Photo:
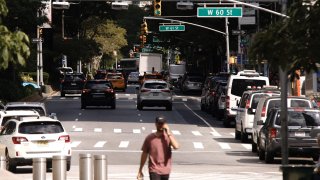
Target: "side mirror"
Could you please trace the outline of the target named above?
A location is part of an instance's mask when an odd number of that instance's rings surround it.
[[[239,108],[239,100],[238,101],[237,99],[236,104]]]
[[[249,108],[248,110],[248,114],[255,114],[256,110],[257,109]]]
[[[258,120],[257,123],[257,125],[264,125],[264,122],[262,120]]]
[[[49,117],[53,119],[57,119],[57,117],[56,113],[50,113]]]

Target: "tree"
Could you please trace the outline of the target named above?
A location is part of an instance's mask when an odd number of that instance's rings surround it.
[[[10,32],[6,26],[2,25],[2,20],[1,18],[0,25],[0,69],[7,69],[9,64],[9,63],[21,65],[25,65],[26,61],[30,54],[29,43],[29,39],[27,35],[23,32],[21,31]],[[5,0],[0,0],[0,13],[1,17],[5,17],[7,15],[8,11]]]

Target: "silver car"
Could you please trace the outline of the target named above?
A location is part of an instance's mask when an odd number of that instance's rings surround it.
[[[155,107],[155,106],[162,107],[166,107],[166,110],[171,111],[172,109],[172,87],[170,87],[170,84],[165,81],[161,80],[146,80],[142,85],[141,87],[137,87],[138,92],[137,99],[137,108],[138,110],[142,110],[144,106]]]
[[[139,72],[132,72],[128,75],[127,81],[128,85],[130,83],[138,83],[139,81]]]

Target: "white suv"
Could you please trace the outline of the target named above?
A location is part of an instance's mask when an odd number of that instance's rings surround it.
[[[22,117],[38,117],[40,116],[38,112],[39,111],[33,110],[2,110],[4,111],[0,111],[0,131],[2,127],[8,120],[13,119],[18,119],[18,120]]]
[[[142,84],[141,88],[137,87],[137,90],[139,90],[137,97],[137,108],[138,110],[142,110],[144,106],[152,106],[150,107],[157,106],[162,106],[166,107],[166,110],[171,111],[172,109],[172,89],[170,86],[170,84],[165,81],[161,80],[147,80]]]
[[[46,117],[41,117],[37,118],[33,117],[27,117],[20,121],[13,119],[7,121],[0,133],[0,156],[6,157],[6,169],[10,171],[15,171],[17,166],[32,165],[32,158],[40,158],[42,157],[47,159],[48,167],[52,166],[51,165],[52,157],[56,155],[58,156],[62,155],[67,157],[67,170],[71,169],[70,168],[71,156],[71,145],[70,138],[69,134],[65,131],[60,121]]]
[[[255,87],[253,86],[258,87],[257,86],[261,87],[266,85],[269,86],[269,78],[264,76],[260,76],[255,70],[243,70],[245,71],[240,71],[235,75],[231,75],[228,80],[227,84],[226,101],[226,109],[225,109],[223,122],[224,126],[230,126],[232,122],[233,124],[237,113],[236,108],[237,110],[237,104],[238,104],[243,93],[247,88],[248,86]]]
[[[252,132],[252,152],[256,152],[257,150],[258,138],[260,130],[262,127],[262,125],[257,125],[257,122],[260,121],[265,122],[268,112],[273,108],[280,108],[281,99],[280,95],[279,97],[264,97],[260,99],[255,112],[253,121]],[[305,97],[289,96],[287,99],[287,106],[290,107],[300,107],[313,108],[313,104],[311,100],[310,99]]]
[[[257,105],[259,101],[262,97],[271,96],[279,96],[280,94],[280,90],[276,89],[266,89],[262,90],[253,90],[245,91],[242,96],[237,110],[237,114],[235,119],[236,123],[235,128],[235,139],[241,139],[241,142],[245,142],[249,139],[247,138],[252,135],[252,130],[254,115]]]

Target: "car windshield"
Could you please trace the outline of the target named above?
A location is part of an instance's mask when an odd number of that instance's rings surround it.
[[[167,88],[167,84],[165,83],[147,83],[143,86],[146,88],[151,89],[163,89]]]
[[[40,107],[30,107],[26,106],[18,107],[20,106],[14,107],[16,106],[11,107],[9,106],[5,108],[7,109],[5,110],[34,110],[38,112],[40,116],[44,116],[46,115],[44,109]]]
[[[85,86],[86,89],[110,89],[112,87],[111,83],[104,81],[97,81],[93,82],[88,82]]]
[[[260,99],[263,97],[268,96],[267,94],[254,94],[252,98],[251,108],[254,109],[256,109]]]
[[[301,127],[320,126],[320,112],[316,111],[288,111],[288,126],[297,126]],[[276,120],[276,124],[280,126],[281,124],[280,115],[278,115]]]
[[[193,82],[202,82],[202,78],[200,77],[188,77],[188,81]]]
[[[74,81],[72,80],[76,81],[80,81],[84,79],[84,76],[82,75],[66,75],[64,79],[65,80]]]
[[[266,85],[266,81],[264,80],[248,79],[233,79],[231,90],[231,94],[241,97],[244,91],[246,91],[248,86],[258,86],[263,87],[261,86]]]
[[[42,122],[25,122],[21,123],[19,127],[18,132],[22,134],[49,134],[60,133],[64,132],[63,128],[60,122],[40,121]]]
[[[105,79],[106,75],[107,74],[101,73],[97,73],[94,77],[94,79]]]
[[[107,79],[122,79],[122,75],[118,74],[108,74],[107,77]]]
[[[148,79],[162,79],[162,76],[160,75],[145,75],[145,78]]]

